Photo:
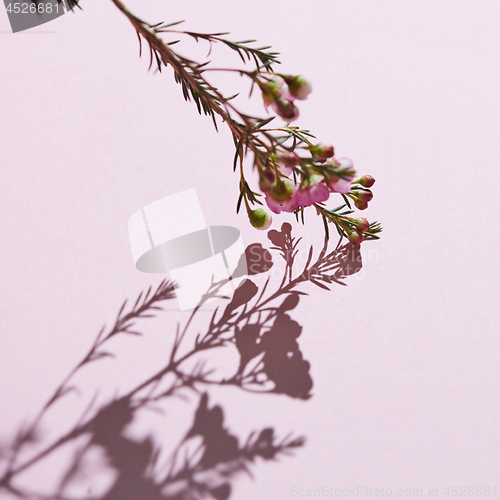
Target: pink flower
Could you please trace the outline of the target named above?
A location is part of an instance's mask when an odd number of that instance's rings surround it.
[[[299,205],[298,202],[298,197],[296,192],[292,197],[282,202],[278,202],[271,197],[267,193],[265,199],[267,204],[270,210],[279,215],[282,211],[285,212],[294,212]]]
[[[297,195],[299,199],[299,206],[309,206],[315,203],[319,203],[328,200],[330,193],[329,189],[323,182],[323,177],[319,175],[312,175],[306,184],[299,188]]]
[[[266,193],[265,200],[268,206],[271,211],[277,214],[280,214],[282,210],[281,204],[273,199],[272,197],[267,194]]]
[[[295,195],[289,199],[284,202],[282,206],[282,211],[291,213],[295,211],[300,205],[299,204],[299,200],[298,195],[296,192]]]
[[[277,178],[273,184],[269,192],[269,196],[271,197],[276,201],[281,204],[295,195],[296,189],[295,185],[290,179],[284,178]]]
[[[351,180],[337,179],[335,179],[330,182],[329,186],[332,191],[342,194],[345,194],[349,192],[351,188]]]
[[[309,188],[309,192],[311,200],[311,204],[323,202],[328,200],[330,193],[328,188],[325,184],[321,183],[315,183]]]
[[[292,208],[295,202],[296,188],[293,182],[286,178],[278,178],[272,186],[270,191],[266,193],[266,202],[268,206],[273,212],[278,214],[282,211],[293,211],[296,207]]]
[[[334,168],[339,171],[339,177],[332,176],[329,180],[328,184],[331,190],[338,193],[344,194],[348,193],[351,189],[351,184],[354,177],[355,173],[353,169],[353,162],[349,158],[344,157],[336,159],[334,157],[332,160]]]

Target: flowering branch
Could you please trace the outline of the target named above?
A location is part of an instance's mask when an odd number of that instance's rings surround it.
[[[346,237],[352,242],[358,244],[365,239],[377,239],[382,227],[376,222],[370,224],[363,218],[351,218],[351,200],[357,209],[364,210],[374,195],[370,189],[376,180],[368,174],[354,181],[356,173],[349,158],[335,158],[333,146],[317,143],[310,132],[289,124],[300,116],[296,103],[307,98],[312,90],[310,82],[303,76],[275,72],[272,68],[280,63],[275,52],[269,51],[270,47],[255,48],[252,44],[256,40],[232,41],[225,38],[226,33],[205,34],[173,28],[183,22],[149,24],[131,13],[120,0],[111,0],[132,24],[137,33],[142,55],[143,41],[148,46],[150,58],[150,69],[154,64],[159,72],[168,65],[172,68],[176,82],[181,85],[185,100],[194,100],[199,112],[211,117],[217,129],[217,115],[231,132],[235,146],[233,169],[240,172],[240,193],[237,205],[237,212],[244,205],[252,225],[259,229],[267,229],[271,223],[271,216],[262,206],[262,196],[273,213],[293,212],[304,223],[304,209],[312,205],[324,220],[326,236],[329,236],[328,223],[332,223],[342,237]],[[266,127],[276,117],[263,118],[252,116],[241,111],[233,101],[239,94],[226,97],[205,78],[208,71],[233,71],[250,80],[252,92],[256,87],[261,91],[264,105],[287,122],[284,126],[273,128]],[[245,65],[253,62],[255,69],[213,68],[210,61],[199,63],[178,54],[172,47],[181,40],[165,41],[160,36],[164,34],[183,35],[212,44],[221,44],[237,53]],[[252,189],[245,178],[244,163],[248,155],[252,157],[252,164],[259,176],[259,191]],[[329,211],[323,204],[334,192],[343,196],[344,206]],[[339,212],[345,207],[349,208],[347,212]]]

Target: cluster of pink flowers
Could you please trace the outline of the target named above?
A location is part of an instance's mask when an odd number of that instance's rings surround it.
[[[311,84],[304,76],[279,75],[265,82],[259,82],[261,88],[264,102],[266,108],[271,107],[275,113],[284,119],[290,122],[296,120],[299,116],[299,111],[297,107],[294,103],[295,100],[305,100],[312,90]]]
[[[306,139],[301,138],[299,148],[308,152],[311,157],[301,158],[294,152],[295,146],[287,151],[273,149],[265,165],[259,164],[259,185],[269,209],[276,214],[283,212],[292,213],[299,209],[328,201],[331,193],[346,195],[353,200],[357,209],[365,210],[374,195],[369,188],[376,182],[373,177],[366,175],[354,182],[355,173],[352,160],[345,157],[335,158],[333,145],[312,144]],[[265,81],[255,80],[261,90],[266,109],[270,108],[279,116],[289,122],[298,118],[300,113],[294,101],[306,99],[312,90],[310,82],[302,76],[276,74]],[[360,244],[364,238],[364,234],[371,226],[365,218],[354,219],[345,217],[340,223],[348,238],[353,244]],[[263,208],[251,209],[245,199],[251,224],[258,229],[268,229],[273,218]]]
[[[282,212],[294,212],[297,208],[310,206],[328,200],[331,192],[335,192],[344,194],[349,192],[354,175],[353,164],[349,158],[333,158],[325,165],[332,170],[325,170],[326,176],[315,173],[311,174],[297,186],[290,178],[293,168],[301,161],[295,153],[288,153],[280,158],[279,165],[280,176],[273,183],[261,184],[261,188],[265,192],[267,205],[276,215]],[[312,154],[322,161],[333,155],[333,147],[320,145],[312,148]],[[342,175],[330,175],[331,171],[346,172]]]

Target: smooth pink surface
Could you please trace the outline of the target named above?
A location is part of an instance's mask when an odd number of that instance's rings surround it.
[[[253,479],[242,474],[234,484],[233,499],[288,499],[292,485],[302,488],[365,486],[391,488],[439,488],[440,496],[447,485],[500,487],[500,362],[498,291],[498,194],[500,146],[499,2],[495,1],[370,1],[255,2],[127,0],[132,11],[152,22],[187,19],[186,30],[231,31],[234,40],[255,38],[281,52],[283,70],[308,75],[314,91],[300,106],[299,126],[313,131],[321,142],[335,144],[336,155],[351,157],[358,172],[375,176],[374,199],[361,215],[384,224],[382,240],[363,244],[363,271],[329,293],[312,287],[292,316],[305,328],[299,343],[314,377],[313,397],[306,402],[275,395],[259,396],[221,388],[213,391],[212,402],[223,404],[228,426],[240,435],[270,425],[283,435],[290,431],[308,436],[307,446],[275,463],[256,463]],[[0,7],[0,166],[0,277],[1,334],[0,339],[0,435],[7,439],[35,413],[92,341],[104,322],[111,322],[123,301],[162,278],[136,272],[129,249],[127,222],[132,213],[154,200],[195,186],[209,224],[238,225],[246,243],[267,242],[265,235],[252,229],[243,216],[235,216],[238,179],[231,171],[233,143],[224,127],[217,135],[209,119],[199,117],[193,104],[186,104],[168,69],[163,75],[147,73],[147,61],[139,59],[136,33],[110,1],[83,2],[84,10],[22,34],[10,35],[6,12]],[[82,384],[102,386],[102,398],[124,388],[161,361],[177,321],[185,322],[185,314],[167,312],[146,340],[133,339],[119,346],[125,361],[90,370]],[[310,212],[306,227],[295,230],[320,249],[323,223]],[[30,479],[34,487],[48,486],[42,469]],[[72,419],[69,406],[52,423],[52,428]],[[236,79],[220,79],[229,94],[242,83]],[[218,52],[221,63],[239,65],[237,57]],[[294,215],[274,215],[274,229]],[[206,51],[188,42],[180,52]],[[57,468],[57,456],[45,469]],[[185,428],[181,417],[171,425]]]

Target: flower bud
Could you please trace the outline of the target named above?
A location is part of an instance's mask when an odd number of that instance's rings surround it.
[[[289,122],[296,120],[299,116],[299,111],[292,101],[281,97],[276,97],[272,106],[273,108],[278,115],[285,120]]]
[[[314,146],[310,148],[309,148],[311,152],[315,159],[322,162],[334,156],[334,147],[331,145],[325,145],[319,144],[321,145]]]
[[[326,165],[325,171],[327,183],[330,188],[337,193],[346,194],[351,190],[351,184],[355,174],[352,160],[343,156],[342,158],[332,158]]]
[[[367,188],[372,187],[375,182],[375,180],[372,176],[368,175],[364,175],[359,181],[359,185],[360,183],[362,186]]]
[[[253,227],[260,230],[265,230],[269,228],[272,222],[272,217],[262,208],[258,208],[255,210],[250,210],[248,213],[249,219]]]
[[[259,186],[262,192],[266,192],[270,190],[275,179],[274,171],[270,170],[266,169],[267,170],[261,170],[260,173]]]
[[[262,91],[262,95],[265,107],[273,105],[277,97],[281,96],[284,89],[288,95],[288,89],[284,81],[280,78],[274,78],[266,82],[260,82],[259,85]],[[286,87],[286,89],[283,88]]]
[[[357,200],[355,200],[354,205],[360,210],[365,210],[367,207],[368,209],[368,203],[363,201]]]
[[[292,182],[288,179],[277,179],[273,184],[269,193],[271,198],[280,203],[282,203],[292,197],[295,193],[295,188]]]
[[[367,219],[363,218],[358,218],[354,221],[356,224],[356,230],[362,232],[366,231],[368,230],[370,225]]]
[[[360,191],[356,191],[356,196],[359,200],[363,202],[367,202],[371,201],[373,197],[373,193],[368,189]]]
[[[265,178],[260,178],[259,181],[259,187],[262,192],[266,192],[270,190],[272,185],[272,182],[271,182]]]
[[[352,231],[354,232],[348,232],[348,239],[351,243],[359,245],[363,242],[364,238],[363,234],[357,231]]]
[[[284,75],[283,78],[288,86],[289,92],[292,97],[299,100],[305,100],[312,91],[312,87],[310,82],[304,76],[300,75],[295,76],[289,75]]]
[[[298,165],[299,161],[299,158],[297,154],[293,152],[284,152],[279,158],[279,162],[285,166],[286,167],[293,168]]]

